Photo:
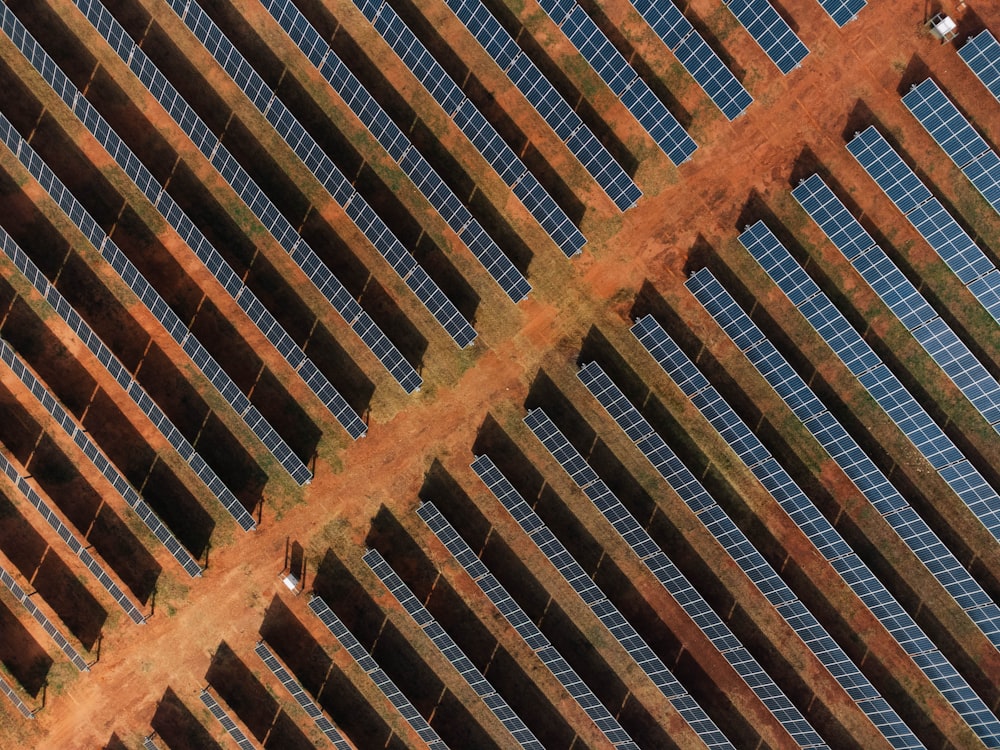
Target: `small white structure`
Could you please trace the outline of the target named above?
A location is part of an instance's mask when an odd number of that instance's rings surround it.
[[[925,24],[930,31],[932,35],[941,40],[942,43],[950,41],[957,35],[957,24],[952,18],[942,13],[938,13]]]
[[[297,577],[292,574],[287,574],[282,580],[285,586],[291,591],[296,594],[298,594],[298,590],[299,581]]]

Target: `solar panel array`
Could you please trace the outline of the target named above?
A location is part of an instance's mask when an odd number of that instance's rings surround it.
[[[476,457],[471,467],[592,611],[708,747],[732,749],[732,745],[712,720],[623,616],[617,608],[604,594],[526,502],[487,455]]]
[[[311,472],[272,427],[146,279],[14,128],[6,118],[0,115],[0,138],[22,164],[38,181],[54,201],[80,230],[93,246],[153,315],[256,436],[297,482],[302,485],[310,480]]]
[[[194,0],[167,0],[172,8],[230,76],[328,192],[438,322],[459,346],[464,348],[474,341],[476,332],[455,306],[343,174],[237,49]],[[211,159],[220,173],[238,166],[233,162],[222,165]]]
[[[121,363],[101,341],[93,331],[4,230],[0,227],[0,247],[28,280],[106,368],[133,401],[153,423],[181,456],[190,463],[209,488],[218,493],[222,490],[229,492],[217,477],[211,484],[208,478],[216,476]],[[59,424],[95,465],[146,525],[192,577],[201,576],[202,569],[139,495],[91,440],[85,431],[71,420],[56,418]]]
[[[436,647],[442,652],[510,733],[521,748],[533,750],[543,750],[544,746],[539,742],[519,717],[439,624],[416,598],[398,575],[376,549],[368,549],[362,558],[420,627],[430,638]]]
[[[145,618],[135,605],[124,593],[85,546],[9,461],[4,455],[0,452],[0,468],[23,495],[42,516],[49,525],[79,558],[101,584],[136,624],[144,624]],[[66,421],[76,427],[75,423],[15,354],[6,342],[0,339],[0,357],[43,404],[57,421]]]
[[[792,194],[921,345],[990,424],[1000,432],[1000,384],[976,359],[945,321],[940,318],[923,297],[849,212],[818,175],[813,175],[793,189]],[[900,186],[894,200],[904,201],[903,191],[915,188]],[[865,131],[881,138],[875,130]]]
[[[849,142],[848,149],[911,223],[992,316],[996,322],[1000,322],[1000,273],[989,259],[905,163],[873,125]],[[976,149],[975,140],[983,141],[962,117],[966,127],[949,144],[967,154]],[[939,100],[920,100],[919,95],[929,93],[925,86],[909,92],[919,97],[908,99],[918,117],[927,115],[931,104],[941,105],[941,100],[954,107],[942,94]],[[935,139],[944,135],[945,126],[936,130]],[[996,173],[1000,176],[1000,162]],[[928,79],[933,89],[938,88]]]
[[[588,127],[520,48],[500,23],[479,0],[447,0],[447,4],[527,99],[619,208],[622,212],[634,205],[641,196],[640,190],[621,166],[613,158]],[[400,44],[399,38],[411,36],[406,25],[384,0],[354,0],[356,4],[408,67],[415,71],[429,55],[422,44]],[[441,103],[448,115],[457,117],[456,113],[463,102],[457,95],[448,105]]]
[[[423,502],[418,509],[418,514],[438,538],[447,548],[484,593],[597,726],[615,747],[630,750],[638,750],[638,746],[579,676],[475,554],[464,540],[431,502]]]
[[[309,601],[309,607],[337,639],[355,661],[368,675],[431,750],[447,750],[447,746],[407,698],[390,679],[373,658],[320,596],[314,594]]]
[[[854,19],[857,15],[866,5],[866,0],[818,0],[823,9],[828,13],[838,26],[842,27]]]
[[[80,654],[69,642],[61,632],[35,604],[24,590],[5,569],[0,568],[0,581],[7,587],[17,600],[21,602],[32,617],[36,620],[76,667],[83,672],[89,672],[89,666]]]
[[[154,734],[149,736],[145,737],[143,741],[143,746],[144,750],[159,750],[158,746],[153,739]]]
[[[321,73],[431,204],[514,302],[524,299],[532,289],[529,283],[435,170],[427,162],[416,147],[323,40],[290,0],[262,0],[265,6],[303,53],[307,55]]]
[[[752,342],[741,350],[878,512],[892,527],[920,560],[995,646],[1000,647],[1000,609],[940,540],[794,370],[706,267],[690,277],[689,286],[702,304],[732,338]]]
[[[203,689],[199,696],[202,702],[219,722],[235,742],[241,750],[256,750],[256,746],[247,738],[245,734],[220,704],[219,704],[211,693]]]
[[[353,438],[362,437],[366,431],[366,425],[257,298],[112,128],[29,34],[14,14],[5,7],[0,10],[0,25],[27,58],[168,222],[285,359],[299,374]],[[240,505],[228,508],[246,530],[253,527],[253,520]]]
[[[1000,723],[979,697],[839,534],[691,361],[651,316],[646,316],[632,329],[640,341],[715,428],[789,516],[809,538],[815,547],[893,637],[987,746],[1000,741]]]
[[[724,0],[727,6],[784,75],[799,66],[809,51],[782,17],[767,0]]]
[[[1000,157],[976,131],[965,117],[932,79],[928,78],[920,84],[913,86],[909,92],[901,98],[903,102],[996,212],[1000,213]],[[979,262],[990,262],[984,258]],[[926,217],[921,225],[927,222]]]
[[[237,194],[339,314],[405,390],[409,393],[419,389],[422,379],[371,318],[285,218],[181,96],[98,0],[72,0],[201,152],[208,158]]]
[[[752,97],[678,8],[672,0],[631,0],[634,7],[692,77],[720,109],[729,120],[733,120],[744,112],[753,101]]]
[[[761,232],[750,235],[748,231],[743,238],[743,244],[786,295],[838,355],[867,391],[895,422],[932,466],[996,538],[1000,539],[1000,497],[895,376],[780,243],[768,239],[769,232]],[[813,193],[829,191],[817,175],[807,180]]]
[[[959,56],[968,66],[999,103],[1000,101],[1000,44],[989,29],[985,29],[969,39],[958,52]]]
[[[338,750],[353,750],[349,744],[297,681],[271,651],[264,641],[259,641],[255,646],[255,652],[269,669],[279,680],[309,717],[313,719],[317,726]]]
[[[573,480],[628,543],[640,559],[708,637],[724,657],[801,748],[826,748],[825,743],[784,693],[716,613],[631,514],[541,408],[535,408],[528,413],[524,421],[539,440],[567,472]]]
[[[541,0],[540,5],[609,87],[667,155],[675,166],[688,160],[698,146],[664,105],[581,6],[556,0]]]
[[[661,476],[700,519],[757,587],[892,745],[897,750],[916,750],[923,745],[798,598],[667,444],[596,362],[590,362],[578,371],[578,377],[630,438]],[[711,632],[699,621],[705,633]]]
[[[25,704],[8,683],[4,677],[0,676],[0,689],[7,697],[24,718],[30,719],[34,719],[34,712]]]

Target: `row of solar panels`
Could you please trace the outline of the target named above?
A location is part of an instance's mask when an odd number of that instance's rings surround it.
[[[924,747],[875,688],[826,631],[708,492],[600,366],[597,362],[590,362],[580,369],[578,377],[666,482],[699,518],[751,580],[891,744],[896,750],[913,750]],[[619,516],[627,515],[628,524],[614,524],[642,558],[644,549],[633,540],[644,538],[630,527],[641,527],[633,516],[623,509]],[[669,586],[665,586],[710,636],[709,624],[701,614],[693,612],[686,603],[694,598],[675,583]],[[661,573],[654,571],[662,581]]]
[[[466,347],[474,341],[476,333],[472,326],[343,174],[302,125],[235,47],[194,0],[167,0],[172,8],[272,125],[282,138],[316,177],[378,251],[445,330],[460,347]]]
[[[5,677],[0,674],[0,689],[24,718],[29,719],[34,719],[34,712],[29,708],[8,683]]]
[[[1000,645],[1000,609],[927,525],[823,404],[719,282],[706,273],[699,291],[699,300],[733,340],[741,338],[755,342],[741,350],[874,507],[893,528],[921,561],[996,647]],[[764,226],[771,243],[778,243],[777,239]]]
[[[364,87],[289,0],[265,0],[264,5],[300,49],[310,60],[373,135],[512,300],[517,302],[525,298],[531,290],[530,284],[443,179],[425,159],[417,148]]]
[[[349,744],[297,681],[271,651],[264,641],[259,641],[255,646],[255,651],[264,663],[277,678],[323,733],[338,750],[352,750]]]
[[[980,80],[998,102],[1000,102],[1000,43],[989,30],[984,30],[968,40],[958,52],[960,57]]]
[[[77,6],[202,153],[209,159],[239,196],[304,273],[408,394],[418,389],[423,380],[360,305],[343,286],[305,240],[301,239],[296,231],[163,75],[98,0],[73,0]]]
[[[815,547],[963,718],[974,732],[988,744],[1000,738],[1000,724],[979,697],[920,629],[899,603],[864,563],[715,389],[652,317],[647,315],[632,329],[643,345],[671,377],[677,372],[682,390],[732,448],[793,521],[807,536]],[[686,286],[697,296],[707,278],[703,270],[689,277]],[[675,363],[686,363],[689,367],[676,367]]]
[[[449,7],[504,71],[512,83],[517,87],[617,206],[623,211],[634,205],[641,195],[641,191],[588,127],[517,44],[496,18],[477,0],[448,0]],[[405,33],[406,26],[386,2],[379,0],[355,0],[356,4],[413,71],[419,63],[418,54],[426,51],[422,46],[399,49],[391,40]]]
[[[241,750],[256,750],[256,745],[249,741],[245,734],[225,710],[216,700],[214,696],[207,690],[203,689],[199,696],[201,701],[209,710],[212,715],[222,726]]]
[[[831,347],[867,391],[900,428],[936,471],[993,535],[1000,540],[1000,497],[884,363],[789,253],[763,224],[754,224],[741,235],[741,241],[777,285]],[[837,205],[829,201],[834,196],[818,176],[812,176],[801,185],[796,196],[805,202],[803,186],[808,186],[808,196],[823,196],[823,204],[833,208]]]
[[[4,142],[117,273],[203,373],[206,377],[257,437],[300,485],[310,480],[311,472],[277,433],[152,286],[45,163],[4,117],[0,133]],[[77,93],[68,89],[72,86],[42,49],[26,33],[18,36],[31,56],[30,60],[39,72],[59,85],[68,101],[81,100]],[[4,23],[19,26],[12,12],[2,6]]]
[[[485,455],[476,458],[472,465],[473,469],[502,504],[613,636],[707,746],[715,748],[733,748],[728,739],[626,619],[525,501],[489,457]],[[533,412],[529,412],[525,420],[530,426]]]
[[[757,42],[782,73],[786,74],[799,66],[809,51],[782,17],[767,0],[725,0],[726,5]]]
[[[801,748],[825,747],[823,741],[788,698],[728,627],[632,516],[620,501],[541,408],[534,408],[523,420],[549,452],[563,467],[575,482],[636,552],[665,588],[709,638],[723,656]]]
[[[363,559],[391,593],[466,681],[517,742],[518,747],[539,750],[544,748],[504,699],[492,686],[441,626],[418,600],[398,575],[377,550],[370,549],[365,552]]]
[[[76,667],[83,672],[89,672],[89,666],[77,650],[73,647],[62,633],[35,604],[30,597],[6,569],[0,568],[0,580],[14,596],[18,601],[22,603],[32,617],[36,620]]]
[[[669,111],[581,6],[556,0],[542,0],[541,6],[581,54],[676,166],[690,158],[698,146]]]
[[[145,617],[93,557],[83,544],[7,459],[4,455],[0,453],[0,467],[22,494],[38,511],[50,526],[95,576],[108,592],[136,624],[145,623]],[[77,428],[72,419],[51,395],[43,384],[32,374],[5,340],[0,339],[0,357],[46,409],[61,424]]]
[[[225,487],[127,370],[93,331],[4,230],[0,227],[0,248],[70,328],[105,367],[126,393],[159,430],[184,460],[188,461],[202,479],[218,496],[221,491],[229,492]],[[57,421],[154,534],[192,577],[201,576],[202,569],[139,495],[91,440],[85,431],[70,420],[57,419]],[[208,483],[212,476],[216,484]]]
[[[428,527],[445,546],[484,593],[567,691],[615,747],[638,750],[638,746],[621,726],[605,705],[600,702],[590,689],[504,588],[435,506],[430,502],[423,502],[417,511]]]
[[[818,175],[813,175],[792,190],[793,195],[930,355],[989,423],[1000,429],[1000,384],[973,355],[944,320],[940,317],[826,185]],[[861,160],[885,153],[882,136],[872,126],[850,142]],[[889,196],[907,205],[903,193],[895,192]],[[913,186],[906,187],[901,184],[899,190],[913,190]],[[874,144],[875,151],[866,148],[868,143]],[[869,161],[871,170],[877,168]]]
[[[383,670],[321,597],[313,594],[309,602],[310,608],[356,662],[369,676],[381,691],[426,744],[430,750],[447,750],[447,746]]]
[[[848,144],[848,149],[934,250],[995,319],[1000,323],[1000,271],[888,143],[872,125]],[[981,148],[987,148],[986,157],[982,152],[972,164],[990,181],[1000,180],[1000,160],[973,129],[930,78],[904,96],[904,102],[938,142],[954,159],[964,159]],[[992,174],[985,170],[981,157],[992,162]]]
[[[365,435],[365,424],[244,283],[133,152],[30,35],[10,11],[4,8],[0,22],[3,29],[34,66],[156,208],[287,361],[299,374],[353,438]],[[235,514],[245,528],[246,519],[237,507]]]

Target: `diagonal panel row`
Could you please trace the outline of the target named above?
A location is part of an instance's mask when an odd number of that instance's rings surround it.
[[[894,421],[935,470],[996,538],[1000,540],[1000,497],[871,348],[778,240],[761,224],[748,228],[740,238],[744,245],[771,278],[835,352],[867,391]],[[806,180],[818,192],[821,180],[817,175]]]
[[[669,111],[581,6],[575,3],[568,7],[556,0],[541,0],[540,5],[609,87],[676,166],[689,159],[698,146]]]
[[[589,362],[578,373],[579,378],[662,477],[700,519],[757,587],[892,745],[896,750],[916,750],[923,746],[879,693],[725,512],[618,387],[596,362]],[[629,516],[638,527],[638,522]]]
[[[338,730],[322,712],[313,700],[269,648],[264,641],[259,641],[255,646],[255,652],[269,669],[279,680],[285,688],[331,742],[337,750],[353,750]]]
[[[218,494],[222,491],[229,492],[194,449],[115,356],[4,230],[0,227],[0,248],[99,361],[184,460],[188,461],[209,488]],[[90,459],[150,530],[164,545],[191,577],[201,576],[202,569],[141,497],[93,442],[84,430],[71,420],[57,418],[56,421]]]
[[[474,341],[476,332],[455,306],[343,174],[237,49],[194,0],[167,0],[173,9],[277,132],[308,168],[438,322],[459,346],[464,348]]]
[[[741,349],[755,367],[879,513],[892,527],[920,560],[996,647],[1000,647],[1000,610],[872,461],[734,300],[706,268],[694,275],[699,279],[694,292],[699,301],[733,339],[742,338],[753,343]]]
[[[38,155],[4,116],[0,115],[0,139],[34,177],[135,295],[147,308],[253,433],[300,485],[311,480],[311,472],[284,441],[153,287]],[[226,505],[232,513],[238,507]]]
[[[733,120],[744,112],[753,101],[751,96],[672,0],[630,0],[634,7],[692,77],[729,120]]]
[[[483,592],[574,699],[594,722],[614,746],[628,750],[638,750],[638,746],[560,654],[471,549],[465,541],[431,502],[423,502],[416,511],[428,527],[446,547]]]
[[[9,700],[24,718],[29,719],[34,719],[34,713],[22,700],[8,683],[5,677],[0,676],[0,689]]]
[[[998,102],[1000,102],[1000,44],[989,29],[985,29],[969,39],[958,52],[960,57],[974,73]]]
[[[587,126],[480,0],[446,0],[449,7],[489,54],[512,82],[573,153],[622,212],[634,205],[641,196],[640,190]],[[405,25],[384,0],[354,0],[356,4],[387,41],[401,33],[400,27]],[[455,102],[455,108],[444,107],[447,114],[452,115],[461,100]]]
[[[694,731],[708,747],[732,749],[732,745],[718,727],[617,609],[531,508],[488,456],[484,455],[475,459],[472,468],[506,509],[596,616]]]
[[[961,281],[993,317],[1000,324],[1000,271],[975,243],[907,165],[873,125],[849,141],[847,148],[879,186]],[[967,154],[976,149],[975,142],[979,137],[970,126],[961,136],[970,140],[962,144],[963,153]],[[918,88],[910,93],[918,96],[908,101],[919,112],[925,107],[919,96],[928,93],[926,88]],[[936,85],[928,79],[935,90]]]
[[[928,79],[913,87],[901,100],[950,158],[956,164],[994,210],[1000,213],[1000,158],[932,79]]]
[[[1000,432],[1000,384],[971,353],[967,347],[877,244],[818,175],[812,175],[793,189],[792,194],[931,357],[951,379],[988,423]]]
[[[725,0],[728,7],[783,74],[788,73],[799,66],[809,51],[782,17],[767,0]]]
[[[4,6],[0,11],[0,26],[58,94],[204,264],[241,308],[323,402],[353,438],[365,435],[366,427],[360,418],[302,351],[177,204],[118,135],[30,35],[16,17]],[[239,507],[229,509],[245,529],[254,522]]]
[[[250,742],[242,730],[208,690],[203,689],[199,695],[200,700],[209,710],[212,715],[223,727],[241,750],[255,750],[256,746]]]
[[[292,259],[408,394],[418,389],[423,380],[393,344],[306,242],[301,237],[170,83],[98,0],[73,0],[118,55],[217,170]]]
[[[367,674],[431,750],[448,750],[447,746],[407,698],[391,680],[374,659],[320,596],[314,594],[309,601],[309,606],[355,661]]]
[[[359,118],[388,153],[512,300],[517,303],[531,292],[530,284],[441,177],[425,159],[417,148],[375,100],[289,0],[263,0],[265,7]]]
[[[670,560],[541,408],[534,408],[524,420],[539,440],[579,487],[630,545],[646,566],[703,631],[724,657],[802,749],[826,747],[825,743],[783,692],[717,614]]]
[[[520,717],[512,710],[503,697],[499,694],[413,594],[407,586],[377,550],[370,549],[364,554],[363,559],[391,593],[468,683],[514,738],[520,747],[532,750],[543,750],[543,746],[525,725]]]
[[[673,340],[650,315],[635,323],[633,332],[644,346],[715,428],[794,522],[800,527],[821,554],[880,622],[970,727],[987,745],[1000,741],[1000,722],[883,585],[762,444]]]
[[[857,15],[867,4],[866,0],[818,0],[820,4],[838,26],[842,27],[854,19]]]

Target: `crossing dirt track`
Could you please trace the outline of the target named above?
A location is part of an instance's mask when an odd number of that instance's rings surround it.
[[[3,0],[0,44],[0,467],[0,748],[612,748],[1000,748],[1000,97],[1000,44],[992,49],[993,94],[958,51],[1000,29],[998,4],[872,0],[840,27],[817,0],[730,1],[636,1],[469,0]],[[954,162],[901,97],[931,78],[978,141]],[[784,75],[734,13],[770,7],[809,52]],[[701,38],[743,103],[730,120],[682,64],[683,49]],[[913,174],[895,205],[856,150],[872,125]],[[852,257],[803,195],[821,183],[868,234]],[[778,265],[817,284],[786,295],[751,245],[749,228],[790,255]],[[603,41],[620,52],[609,83],[583,55]],[[956,38],[943,44],[924,24],[940,10],[956,21]],[[517,42],[486,48],[469,29],[478,22]],[[654,12],[688,19],[693,30],[659,34]],[[676,166],[655,138],[666,132],[691,157]],[[936,242],[945,236],[976,262],[966,272]],[[539,76],[532,102],[513,82],[518,74]],[[936,236],[915,222],[937,199]],[[586,51],[573,46],[574,23],[593,36]],[[644,106],[659,125],[648,133],[638,118]]]

